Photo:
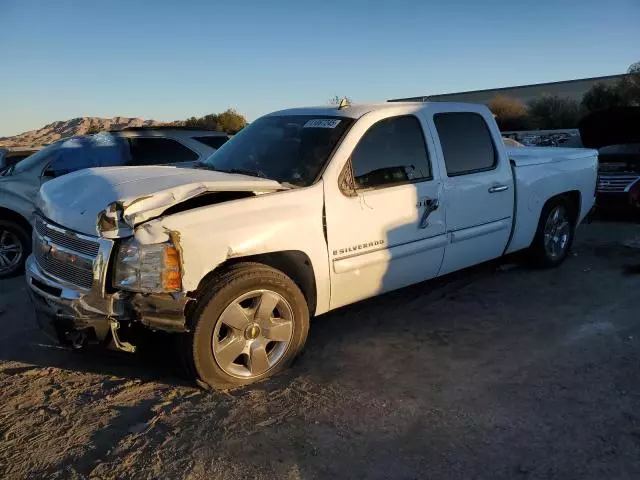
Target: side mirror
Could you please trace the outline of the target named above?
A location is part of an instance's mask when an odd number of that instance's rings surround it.
[[[352,166],[350,158],[345,165],[341,173],[340,173],[338,181],[340,190],[345,196],[350,197],[357,197],[357,193],[353,176]]]

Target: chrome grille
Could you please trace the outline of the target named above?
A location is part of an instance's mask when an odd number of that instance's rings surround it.
[[[614,175],[608,174],[610,175],[600,175],[598,179],[597,191],[602,192],[622,192],[640,177],[638,174],[626,174]]]
[[[42,218],[36,216],[35,229],[41,237],[45,237],[49,239],[51,243],[82,254],[96,257],[99,249],[99,244],[95,241],[88,240],[80,237],[76,234],[57,227],[45,222]]]
[[[93,282],[93,271],[77,267],[69,263],[59,261],[59,260],[45,254],[45,249],[41,247],[43,243],[41,239],[37,239],[39,244],[35,247],[34,256],[38,264],[44,272],[56,278],[70,283],[86,289],[90,289]]]
[[[33,249],[34,258],[43,271],[54,278],[77,286],[89,290],[93,284],[93,266],[99,251],[99,243],[88,238],[53,225],[38,216],[35,223]]]

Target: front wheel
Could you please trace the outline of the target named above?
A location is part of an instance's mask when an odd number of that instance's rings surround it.
[[[530,248],[530,253],[532,258],[537,265],[544,267],[553,267],[557,266],[565,260],[568,254],[572,244],[575,230],[575,226],[566,203],[561,200],[547,204],[543,209],[538,227],[534,240]]]
[[[215,388],[226,389],[248,384],[267,378],[287,367],[304,346],[309,328],[309,314],[305,297],[295,283],[282,272],[262,264],[244,263],[232,267],[207,286],[190,319],[193,331],[186,336],[182,347],[185,359],[201,382]]]
[[[24,269],[25,261],[31,250],[30,235],[22,226],[12,221],[8,221],[0,220],[0,279],[14,276],[20,274]]]

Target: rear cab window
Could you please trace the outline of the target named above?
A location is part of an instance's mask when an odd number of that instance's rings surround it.
[[[470,174],[494,169],[497,165],[498,153],[493,142],[493,138],[484,118],[479,113],[465,112],[447,112],[434,114],[434,121],[442,149],[448,177]]]

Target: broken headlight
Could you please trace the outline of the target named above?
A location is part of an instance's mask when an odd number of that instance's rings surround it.
[[[117,254],[113,282],[116,288],[146,293],[158,293],[179,291],[182,287],[181,280],[180,259],[179,252],[171,242],[157,244],[143,245],[137,242],[134,237],[121,243]]]

